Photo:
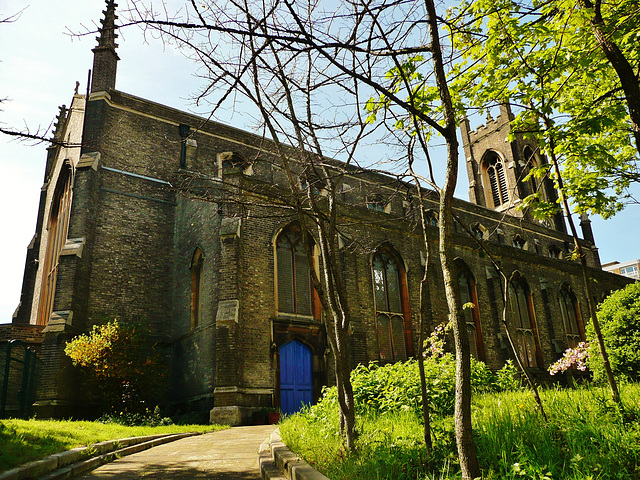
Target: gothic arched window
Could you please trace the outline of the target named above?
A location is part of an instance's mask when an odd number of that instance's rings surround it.
[[[398,360],[406,360],[408,355],[407,350],[406,329],[407,317],[407,294],[405,273],[399,255],[388,247],[382,247],[373,255],[372,267],[376,314],[377,331],[379,354],[380,359],[389,361]]]
[[[515,248],[521,249],[521,250],[525,248],[526,242],[524,238],[519,235],[515,235],[512,240],[512,246]]]
[[[537,328],[534,315],[532,301],[529,287],[524,279],[517,277],[510,282],[509,289],[509,298],[510,302],[512,327],[515,332],[515,342],[521,360],[525,366],[532,367],[538,367],[542,365],[542,360]]]
[[[506,172],[501,158],[496,152],[489,152],[483,161],[482,165],[487,177],[489,186],[494,207],[498,207],[508,202],[509,200],[508,186],[506,176]]]
[[[438,225],[438,215],[433,211],[431,210],[425,213],[425,220],[426,224],[432,226],[437,227]]]
[[[567,341],[567,348],[573,348],[583,340],[578,304],[575,296],[567,284],[563,284],[560,290],[559,299],[560,308]]]
[[[478,240],[483,240],[484,238],[484,233],[483,228],[479,225],[481,224],[475,224],[470,229],[472,236]]]
[[[190,268],[191,272],[191,295],[190,299],[191,309],[191,329],[196,328],[201,322],[201,282],[203,263],[203,254],[201,248],[196,248],[193,254]]]
[[[60,172],[51,204],[47,229],[48,233],[41,289],[36,323],[40,325],[46,325],[53,311],[56,281],[60,255],[66,242],[68,229],[72,192],[72,170],[70,164],[64,164]]]
[[[460,293],[460,299],[463,306],[463,313],[465,317],[468,337],[472,355],[479,360],[484,360],[484,349],[479,314],[479,310],[475,278],[463,261],[456,261],[456,268],[458,272],[458,278]]]
[[[314,314],[314,297],[311,280],[310,270],[306,252],[302,241],[301,230],[299,224],[291,224],[281,231],[276,240],[277,274],[277,286],[278,312],[310,316]],[[314,243],[309,239],[311,245]]]

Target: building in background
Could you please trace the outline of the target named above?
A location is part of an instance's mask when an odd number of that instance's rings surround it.
[[[609,272],[625,276],[636,280],[640,280],[640,260],[636,259],[631,261],[623,262],[614,261],[602,265],[602,269]]]

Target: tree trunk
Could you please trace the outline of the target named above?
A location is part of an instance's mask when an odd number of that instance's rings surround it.
[[[451,234],[453,225],[452,204],[458,173],[458,144],[456,132],[455,114],[444,70],[441,47],[439,39],[437,17],[433,0],[425,0],[430,33],[432,58],[437,86],[442,104],[445,122],[444,135],[447,146],[447,160],[445,182],[440,192],[439,212],[440,216],[439,229],[439,250],[444,279],[445,289],[450,318],[453,326],[456,362],[455,408],[454,412],[456,441],[463,480],[471,480],[480,476],[480,472],[475,443],[473,437],[471,413],[471,374],[469,341],[466,332],[466,323],[462,310],[458,283],[454,277],[453,251]]]
[[[613,401],[618,405],[620,402],[620,396],[616,380],[613,374],[599,323],[597,316],[597,310],[591,287],[591,280],[589,276],[586,254],[579,243],[579,239],[568,202],[563,192],[563,182],[557,158],[555,154],[555,143],[552,137],[549,143],[549,153],[557,178],[559,195],[570,229],[574,241],[576,252],[580,261],[582,271],[583,281],[589,307],[590,315],[604,368],[611,391]],[[545,117],[545,125],[549,129],[549,121]]]
[[[426,379],[424,365],[424,330],[425,326],[424,317],[424,292],[428,279],[429,251],[429,243],[427,235],[421,186],[416,174],[413,174],[412,164],[410,162],[410,167],[415,181],[420,210],[420,215],[425,253],[425,264],[423,277],[421,281],[419,290],[420,300],[418,347],[417,359],[420,379],[423,420],[423,433],[425,445],[428,453],[431,453],[433,447],[431,437],[429,398],[427,392]]]
[[[625,94],[626,100],[631,121],[633,134],[638,152],[640,153],[640,84],[633,67],[615,42],[611,40],[607,34],[603,31],[604,23],[601,13],[601,0],[596,0],[595,5],[589,0],[583,0],[583,5],[588,9],[593,10],[594,14],[591,20],[592,31],[600,48],[615,71],[621,83],[622,88]]]

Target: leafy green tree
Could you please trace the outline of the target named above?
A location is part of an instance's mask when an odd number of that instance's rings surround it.
[[[613,372],[620,378],[635,382],[640,381],[640,283],[636,282],[612,294],[599,306],[598,315],[606,348],[608,352]],[[588,365],[593,372],[596,380],[606,380],[606,375],[604,371],[601,358],[597,355],[590,355]],[[592,325],[587,325],[587,336],[591,342],[595,336]]]
[[[158,405],[166,376],[166,366],[161,356],[145,342],[138,328],[115,321],[100,325],[95,325],[90,333],[78,335],[65,346],[65,354],[71,358],[73,364],[81,368],[90,387],[100,394],[106,408],[111,412],[143,413]]]
[[[638,16],[636,2],[623,2],[621,6],[597,4],[596,13],[588,2],[574,4],[560,0],[543,3],[506,0],[498,3],[481,0],[468,0],[462,4],[451,25],[455,46],[461,53],[462,60],[453,72],[453,87],[459,96],[458,100],[480,108],[492,101],[515,104],[520,111],[511,125],[513,133],[523,133],[535,139],[551,163],[532,170],[532,175],[553,177],[559,194],[557,205],[542,202],[537,194],[527,197],[522,208],[530,208],[535,217],[546,216],[558,210],[563,210],[575,243],[575,254],[581,263],[585,288],[590,308],[591,320],[614,401],[619,402],[619,394],[600,330],[584,251],[579,242],[571,211],[597,213],[606,218],[622,209],[626,189],[637,176],[637,151],[630,145],[633,137],[640,152],[640,144],[632,99],[618,99],[617,91],[627,91],[626,84],[639,81],[621,75],[620,64],[637,57],[637,50],[630,47],[629,38],[636,38],[640,30],[632,19]],[[613,62],[608,48],[618,51],[617,63]],[[605,23],[611,32],[603,38]]]
[[[640,57],[637,45],[640,34],[640,10],[638,1],[602,2],[554,0],[546,2],[507,0],[496,2],[484,0],[466,0],[450,15],[453,43],[463,57],[452,75],[452,88],[473,108],[484,108],[492,102],[509,102],[521,108],[512,127],[536,137],[546,154],[551,147],[561,163],[565,195],[571,198],[576,212],[600,214],[605,218],[619,211],[630,197],[627,190],[630,184],[640,180],[637,162],[640,149],[640,111],[636,105],[640,100],[638,61]],[[548,168],[542,167],[534,175],[554,175]],[[538,202],[538,211],[548,206]]]

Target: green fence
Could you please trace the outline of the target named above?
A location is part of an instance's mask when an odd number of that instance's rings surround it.
[[[23,342],[19,340],[0,342],[0,418],[11,417],[25,417],[30,415],[34,400],[35,386],[35,377],[37,362],[37,354]]]

